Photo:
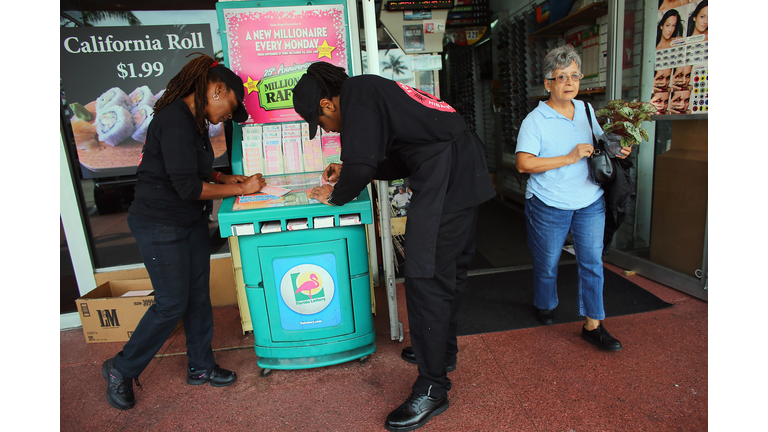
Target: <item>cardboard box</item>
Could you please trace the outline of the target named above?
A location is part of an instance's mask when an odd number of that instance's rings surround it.
[[[103,284],[76,300],[85,338],[87,343],[112,342],[128,341],[139,322],[148,308],[155,303],[154,291],[147,295],[120,297],[132,291],[153,290],[149,279],[111,281]]]

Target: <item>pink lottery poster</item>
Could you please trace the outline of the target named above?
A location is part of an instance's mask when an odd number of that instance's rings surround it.
[[[234,8],[222,8],[221,15],[226,32],[229,67],[242,78],[246,88],[245,103],[250,117],[244,124],[259,124],[302,120],[293,109],[292,89],[311,64],[318,61],[325,61],[348,70],[346,24],[343,5],[313,5],[309,6]]]

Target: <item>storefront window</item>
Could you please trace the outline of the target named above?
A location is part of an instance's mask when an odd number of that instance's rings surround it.
[[[643,10],[641,1],[625,1],[625,39],[634,36],[634,52],[625,51],[627,66],[631,55],[635,58],[631,69],[624,69],[622,98],[626,100],[640,99],[654,104],[659,112],[645,127],[652,135],[652,142],[643,144],[633,152],[632,159],[636,166],[630,171],[637,188],[637,198],[634,207],[616,234],[612,244],[614,250],[606,260],[626,268],[638,269],[644,275],[698,297],[706,298],[706,260],[708,165],[708,84],[708,43],[707,28],[692,28],[706,6],[706,1],[695,1],[686,5],[650,11]],[[682,22],[669,39],[661,33],[638,37],[637,32],[657,27],[661,21]],[[637,91],[639,83],[645,81],[643,97]]]
[[[62,71],[62,108],[67,149],[71,159],[77,161],[74,175],[83,193],[80,204],[89,229],[89,240],[95,266],[99,269],[138,264],[142,262],[138,248],[127,226],[127,211],[132,201],[136,167],[143,142],[142,136],[131,136],[109,142],[109,138],[95,135],[92,123],[81,118],[96,104],[97,93],[110,91],[109,87],[116,87],[128,95],[144,86],[150,76],[154,79],[146,88],[147,97],[156,98],[172,76],[163,69],[170,62],[183,65],[188,60],[184,57],[174,59],[170,50],[162,58],[154,59],[161,54],[140,51],[139,45],[131,45],[132,50],[112,44],[112,49],[124,51],[125,57],[110,67],[114,75],[111,80],[105,80],[104,88],[92,89],[88,97],[77,91],[84,85],[66,77],[66,71]],[[60,26],[67,29],[90,28],[96,33],[104,28],[121,28],[141,26],[143,32],[136,33],[129,30],[113,30],[115,34],[122,32],[136,36],[131,38],[147,45],[144,49],[148,49],[155,37],[150,26],[169,26],[179,29],[196,25],[211,30],[194,33],[189,46],[223,61],[223,54],[215,9],[207,10],[120,11],[61,11]],[[209,203],[212,208],[209,226],[212,254],[229,253],[228,242],[219,235],[216,215],[222,200],[215,200]],[[230,152],[226,145],[225,132],[222,127],[212,139],[216,159],[213,166],[220,171],[228,172]],[[70,49],[97,52],[107,38],[84,37],[71,40]],[[77,66],[87,70],[89,61],[102,61],[92,54],[78,57],[84,64]],[[166,44],[174,42],[180,46],[186,44],[182,38],[173,41],[158,37]],[[62,69],[67,67],[62,58]]]
[[[637,219],[623,226],[616,245],[617,249],[679,273],[693,280],[704,278],[708,185],[708,141],[707,137],[708,125],[705,113],[698,117],[656,118],[654,146],[647,149],[654,149],[653,161],[652,194],[647,195],[651,202],[639,202],[633,216],[647,209],[649,213],[644,220]]]
[[[78,287],[66,238],[63,227],[60,220],[60,313],[77,312],[75,300],[80,297]]]

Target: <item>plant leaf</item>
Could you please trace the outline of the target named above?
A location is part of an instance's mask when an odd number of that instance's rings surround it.
[[[645,141],[649,141],[649,136],[646,130],[644,129],[640,129],[640,131]]]

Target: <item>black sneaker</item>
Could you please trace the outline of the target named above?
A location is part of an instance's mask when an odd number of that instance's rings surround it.
[[[586,330],[586,328],[582,327],[582,337],[589,342],[605,350],[612,351],[617,351],[623,348],[621,343],[607,332],[601,323],[597,328],[591,331]]]
[[[236,381],[237,377],[236,373],[232,371],[220,368],[217,363],[213,368],[205,371],[188,368],[187,383],[191,385],[200,385],[208,383],[215,387],[223,387],[231,385]]]
[[[133,381],[135,381],[138,387],[141,388],[138,378],[124,378],[114,367],[114,359],[109,359],[102,364],[102,375],[108,384],[107,391],[107,399],[110,405],[121,410],[131,409],[135,403],[135,398],[133,388]]]
[[[543,310],[536,308],[536,316],[539,322],[544,325],[551,325],[554,323],[553,318],[553,311],[551,310]]]

